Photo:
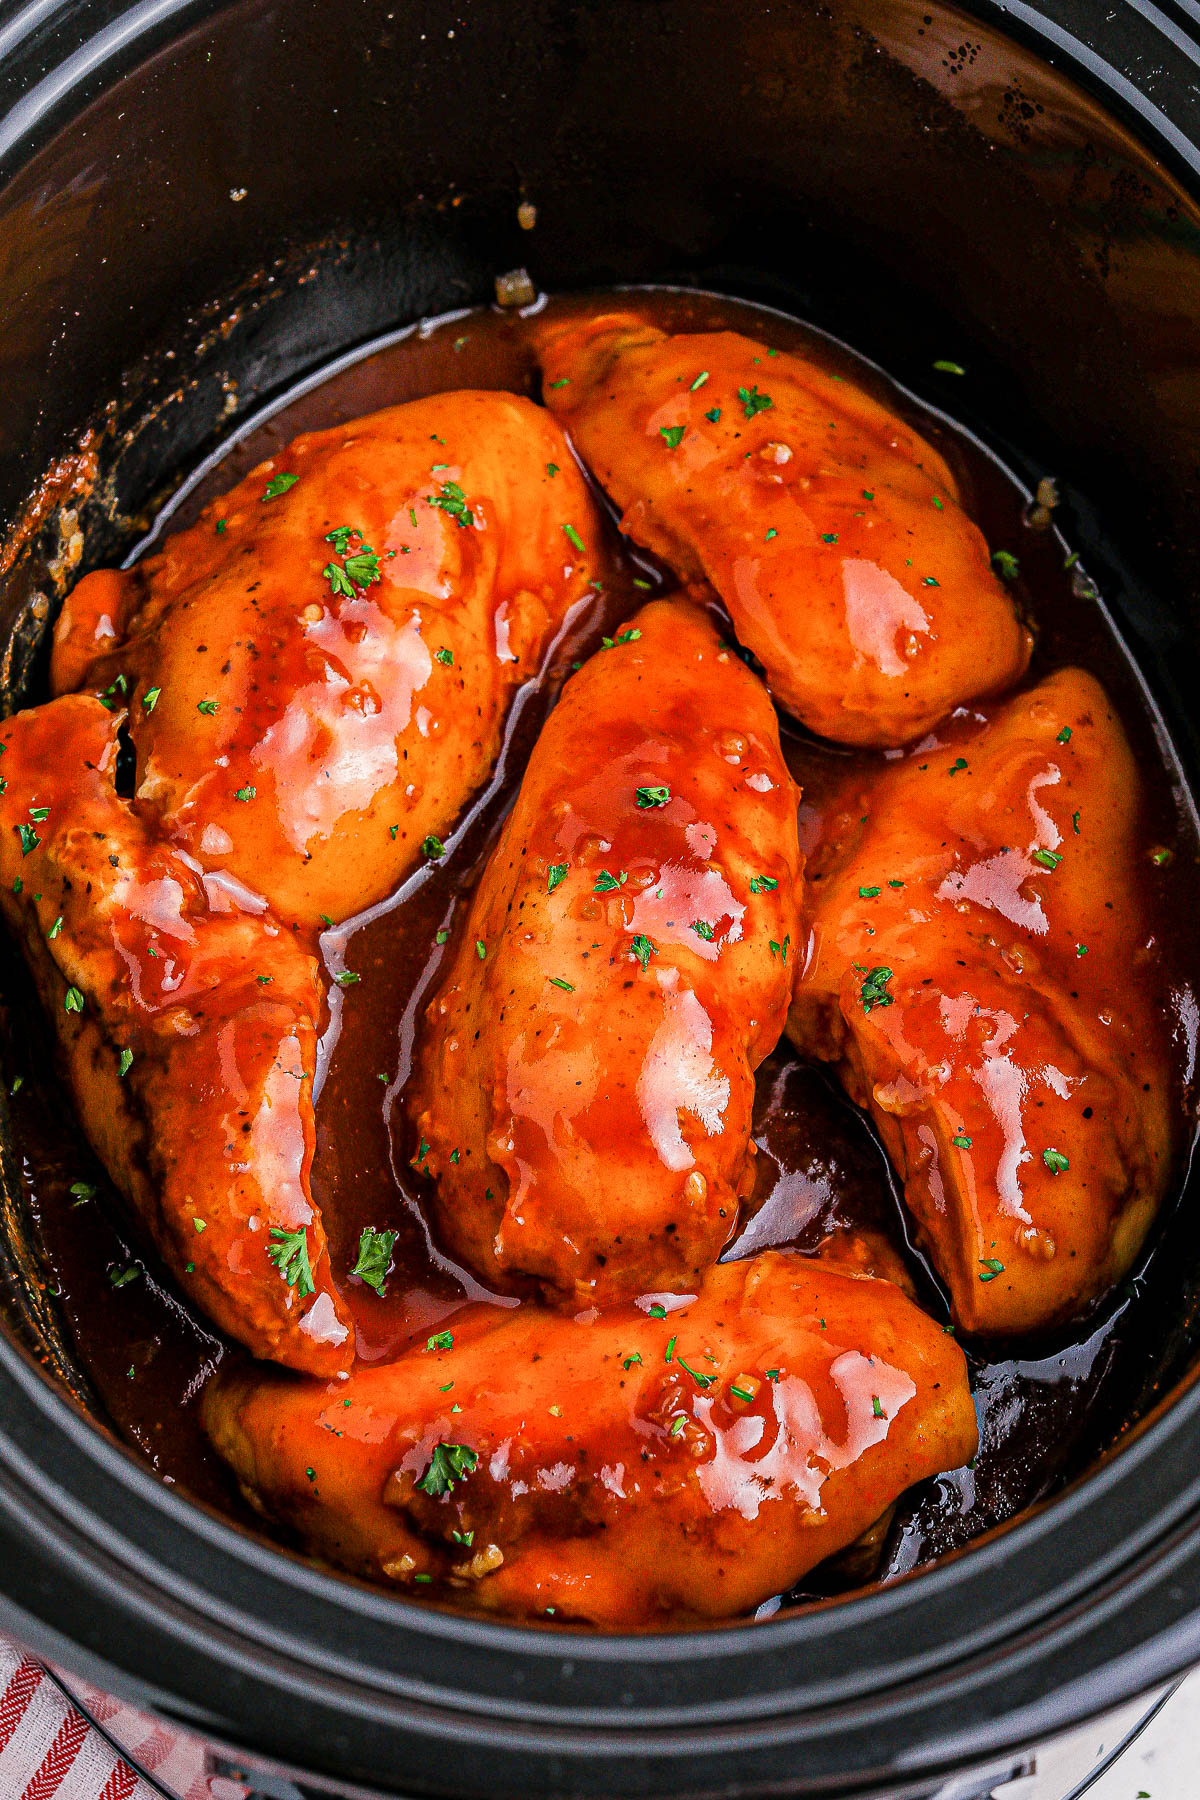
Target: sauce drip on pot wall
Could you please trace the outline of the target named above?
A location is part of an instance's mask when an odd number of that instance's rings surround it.
[[[393,898],[322,942],[331,968],[350,967],[362,976],[348,998],[331,985],[313,1191],[329,1226],[335,1271],[345,1279],[365,1225],[399,1232],[385,1296],[347,1282],[360,1360],[379,1363],[442,1326],[465,1301],[489,1296],[430,1244],[409,1159],[415,1149],[399,1097],[410,1072],[415,1028],[449,952],[439,933],[455,932],[552,696],[528,690],[513,712],[500,765],[453,854],[418,871]],[[205,1502],[250,1517],[200,1431],[197,1396],[226,1348],[182,1304],[121,1224],[119,1206],[75,1127],[63,1118],[44,1024],[19,960],[12,957],[5,1024],[7,1084],[21,1083],[10,1100],[36,1219],[81,1359],[118,1429],[164,1478]],[[980,1343],[970,1349],[983,1440],[976,1462],[905,1499],[885,1532],[807,1578],[804,1593],[826,1593],[906,1570],[1006,1519],[1079,1472],[1122,1425],[1139,1386],[1139,1325],[1157,1273],[1152,1261],[1089,1317],[1013,1359]],[[1185,896],[1197,854],[1174,770],[1167,762],[1141,687],[1088,582],[1070,568],[1059,533],[1031,522],[1026,495],[979,443],[923,408],[899,402],[949,461],[991,546],[1019,556],[1018,594],[1039,632],[1029,682],[1068,662],[1090,668],[1111,692],[1147,780],[1141,849],[1167,965],[1176,971],[1179,1029],[1198,1016],[1188,981],[1195,958]],[[811,1250],[832,1234],[867,1231],[901,1262],[927,1310],[945,1318],[946,1306],[926,1263],[910,1244],[896,1182],[868,1126],[821,1072],[802,1063],[784,1042],[758,1073],[756,1210],[730,1255],[784,1243]],[[518,315],[486,311],[414,331],[296,396],[214,461],[156,528],[168,533],[297,434],[442,389],[485,386],[537,396],[537,373],[527,325]],[[896,401],[895,390],[842,349],[771,312],[704,296],[665,293],[637,298],[667,330],[733,329],[819,358]],[[852,759],[876,767],[880,756],[820,745],[783,720],[785,754],[802,789],[801,838],[815,838],[825,797]],[[611,530],[603,615],[573,649],[580,657],[671,578],[621,541]],[[551,302],[552,314],[588,303]]]

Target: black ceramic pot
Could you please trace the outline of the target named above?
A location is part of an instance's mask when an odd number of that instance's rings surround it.
[[[0,522],[12,537],[0,605],[1,674],[9,703],[34,690],[80,440],[91,429],[89,498],[65,536],[77,569],[118,558],[163,497],[247,413],[336,355],[417,317],[490,298],[496,273],[524,263],[545,289],[667,280],[769,301],[825,326],[926,393],[935,358],[971,366],[959,411],[1020,463],[1056,472],[1074,500],[1074,525],[1193,780],[1198,776],[1196,621],[1200,570],[1200,52],[1179,4],[1057,0],[954,8],[927,0],[337,0],[12,0],[0,9],[0,452]],[[971,1549],[894,1586],[753,1626],[630,1640],[462,1621],[326,1576],[179,1498],[105,1432],[44,1287],[22,1215],[19,1146],[0,1117],[5,1337],[0,1338],[0,1622],[34,1648],[260,1767],[286,1768],[319,1791],[451,1796],[982,1795],[1022,1746],[1157,1685],[1200,1657],[1200,1393],[1191,1380],[1200,1261],[1196,1184],[1167,1226],[1169,1274],[1133,1408],[1144,1420],[1068,1492]],[[517,205],[537,205],[536,231],[518,229]]]

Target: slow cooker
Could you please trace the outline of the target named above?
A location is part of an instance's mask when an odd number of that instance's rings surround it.
[[[12,0],[0,5],[0,519],[0,681],[10,709],[38,691],[47,626],[70,579],[126,555],[167,497],[216,445],[320,369],[423,317],[492,300],[497,276],[523,266],[541,291],[667,282],[763,301],[831,330],[922,394],[939,358],[971,365],[960,416],[1018,469],[1055,473],[1072,507],[1072,525],[1193,784],[1200,780],[1196,631],[1200,577],[1200,25],[1188,0],[946,4],[936,0],[457,0]],[[22,1150],[0,1101],[0,1625],[43,1657],[198,1741],[212,1765],[267,1794],[530,1796],[850,1795],[976,1800],[1028,1766],[1028,1749],[1119,1706],[1129,1721],[1200,1654],[1200,1235],[1194,1179],[1163,1226],[1148,1273],[1156,1322],[1119,1435],[1097,1442],[1089,1472],[1043,1506],[895,1584],[743,1625],[646,1637],[613,1637],[454,1618],[329,1575],[174,1493],[122,1444],[99,1408],[40,1270],[22,1187]],[[24,1029],[10,996],[3,1029]]]

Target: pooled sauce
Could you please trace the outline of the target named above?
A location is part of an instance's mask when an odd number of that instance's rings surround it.
[[[463,1304],[481,1300],[512,1307],[442,1255],[425,1227],[413,1129],[402,1104],[416,1033],[561,676],[654,593],[670,593],[672,577],[618,536],[610,528],[600,613],[558,655],[555,675],[518,695],[494,778],[472,804],[451,853],[413,873],[393,897],[321,939],[327,963],[361,977],[349,992],[332,985],[319,1071],[313,1194],[328,1226],[335,1274],[354,1316],[359,1360],[379,1364],[443,1326]],[[188,1311],[137,1236],[76,1126],[64,1118],[46,1022],[14,958],[4,1022],[6,1079],[33,1212],[78,1355],[116,1428],[165,1480],[242,1519],[250,1516],[200,1430],[197,1396],[221,1356],[237,1355]],[[1019,557],[1015,594],[1039,634],[1028,684],[1071,662],[1097,674],[1114,700],[1146,781],[1142,846],[1154,926],[1175,976],[1180,1030],[1196,1019],[1186,885],[1197,858],[1189,809],[1141,685],[1097,597],[1053,523],[1031,511],[1029,495],[979,442],[904,396],[842,347],[772,312],[707,296],[662,291],[636,298],[668,330],[736,329],[779,348],[799,350],[885,397],[946,455],[990,546]],[[793,1599],[902,1573],[1012,1516],[1083,1470],[1149,1390],[1144,1344],[1153,1308],[1169,1305],[1170,1269],[1157,1270],[1153,1247],[1132,1276],[1084,1319],[1012,1357],[1003,1346],[966,1345],[983,1434],[973,1466],[947,1474],[903,1497],[870,1567],[851,1552],[816,1570]],[[914,1244],[895,1178],[870,1127],[822,1071],[802,1062],[784,1041],[758,1072],[755,1135],[760,1151],[753,1204],[727,1257],[775,1245],[850,1251],[851,1237],[874,1247],[876,1268],[904,1282],[936,1319],[949,1317],[939,1284]],[[538,377],[527,325],[519,314],[485,311],[415,329],[299,391],[206,465],[162,517],[150,541],[175,530],[296,435],[436,391],[481,386],[537,397]],[[887,757],[819,744],[784,718],[784,752],[802,791],[801,842],[815,841],[828,795],[850,766],[879,767]],[[382,1296],[350,1275],[364,1227],[397,1232],[391,1273]],[[551,314],[593,303],[550,302]]]

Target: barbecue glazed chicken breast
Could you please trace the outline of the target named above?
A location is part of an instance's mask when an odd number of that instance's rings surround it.
[[[518,798],[480,881],[444,983],[429,1007],[411,1098],[413,1161],[434,1180],[431,1203],[436,1232],[451,1252],[498,1290],[541,1287],[554,1302],[571,1307],[691,1284],[731,1237],[751,1178],[754,1069],[776,1044],[786,1017],[798,939],[796,791],[781,756],[776,719],[765,690],[696,607],[656,601],[643,609],[571,679],[531,755]]]
[[[1009,687],[1027,666],[1031,642],[991,564],[982,534],[960,507],[956,482],[937,450],[865,391],[798,355],[778,352],[732,331],[668,335],[631,313],[617,312],[548,324],[539,334],[546,402],[564,424],[583,459],[622,511],[621,528],[697,588],[717,590],[741,642],[761,660],[776,700],[816,734],[848,744],[884,746],[912,742],[959,703]]]
[[[512,695],[542,665],[548,643],[591,589],[597,521],[584,482],[553,418],[528,401],[503,393],[463,391],[419,400],[297,439],[131,571],[90,574],[72,591],[56,628],[52,680],[56,692],[86,687],[128,707],[137,756],[137,801],[169,842],[265,897],[279,918],[311,927],[348,917],[390,893],[411,869],[427,839],[444,837],[493,768]]]
[[[62,697],[4,723],[0,819],[1,905],[24,946],[54,1020],[85,1129],[183,1287],[220,1327],[256,1354],[319,1374],[349,1367],[354,1350],[347,1315],[331,1283],[325,1235],[312,1199],[313,1079],[325,988],[316,932],[379,899],[409,872],[489,775],[510,701],[587,591],[597,520],[557,425],[540,408],[503,394],[449,393],[297,440],[131,572],[88,575],[72,594],[56,632],[52,683]],[[118,771],[132,758],[132,788]]]
[[[1171,1148],[1166,990],[1137,882],[1139,783],[1129,746],[1102,687],[1079,669],[1066,669],[1012,700],[952,722],[937,748],[920,747],[872,781],[857,774],[829,806],[806,886],[813,944],[792,1008],[788,1032],[804,1053],[836,1061],[851,1097],[871,1113],[904,1183],[906,1199],[935,1264],[950,1287],[956,1320],[973,1333],[1023,1333],[1074,1315],[1128,1271],[1162,1198]]]
[[[537,1615],[619,1629],[745,1614],[864,1532],[912,1482],[967,1461],[977,1449],[976,1423],[963,1354],[952,1339],[888,1282],[844,1274],[802,1257],[772,1253],[710,1269],[697,1293],[665,1315],[621,1304],[584,1323],[527,1305],[512,1313],[477,1306],[388,1366],[361,1367],[344,1383],[276,1378],[262,1371],[222,1372],[204,1393],[207,1431],[255,1506],[294,1529],[308,1550],[354,1573],[442,1596],[518,1617]]]

